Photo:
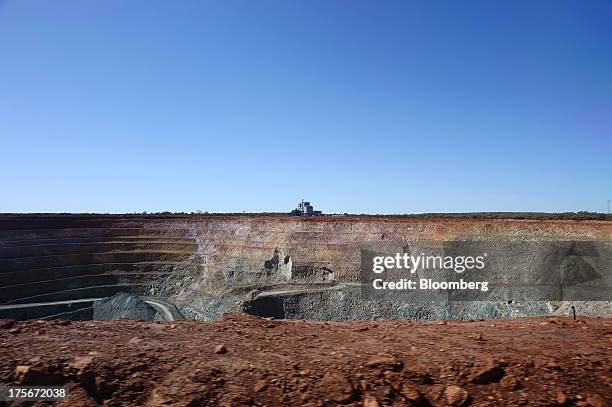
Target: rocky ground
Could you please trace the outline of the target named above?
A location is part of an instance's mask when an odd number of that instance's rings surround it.
[[[123,317],[131,319],[136,319],[144,321],[162,320],[157,311],[152,306],[148,304],[140,297],[133,294],[120,292],[112,296],[93,303],[93,320],[117,320]]]
[[[239,314],[225,314],[220,320],[212,322],[66,321],[0,321],[0,382],[27,385],[67,384],[72,395],[63,405],[135,405],[156,406],[241,405],[296,406],[346,405],[371,407],[388,405],[447,406],[522,405],[609,406],[612,398],[612,319],[535,318],[469,321],[441,321],[431,324],[409,321],[372,321],[347,323],[274,320]]]

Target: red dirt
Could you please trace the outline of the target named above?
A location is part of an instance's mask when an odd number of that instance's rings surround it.
[[[0,322],[0,382],[27,385],[68,384],[72,396],[63,405],[147,405],[151,406],[246,405],[288,406],[305,405],[347,405],[372,407],[386,405],[458,406],[521,405],[608,406],[612,398],[612,319],[537,318],[475,321],[443,321],[432,324],[409,321],[378,321],[343,323],[268,320],[241,314],[226,314],[221,320],[207,323],[191,321],[153,323],[133,321],[93,321],[73,322],[51,321]]]

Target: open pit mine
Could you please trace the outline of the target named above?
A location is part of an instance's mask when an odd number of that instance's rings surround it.
[[[557,221],[350,216],[212,215],[173,216],[101,215],[1,215],[0,222],[0,386],[61,386],[67,397],[55,403],[62,406],[343,406],[366,407],[393,406],[609,406],[612,399],[612,366],[609,252],[599,250],[612,239],[612,221]],[[563,296],[552,300],[532,300],[506,295],[470,301],[443,296],[412,298],[391,295],[364,295],[362,264],[370,247],[401,246],[397,257],[416,261],[423,243],[476,241],[512,256],[502,266],[512,277],[541,264],[556,265],[535,282],[544,286],[555,286],[562,275],[584,283],[591,300],[566,300],[569,286],[561,284]],[[541,250],[538,244],[525,251],[511,251],[511,242],[570,242],[561,249]],[[20,400],[5,401],[1,405],[23,405]],[[454,270],[468,262],[452,263]],[[484,264],[493,256],[482,254]]]
[[[405,301],[391,297],[362,297],[360,289],[361,252],[365,243],[469,240],[502,242],[533,241],[612,241],[612,221],[464,219],[338,216],[297,217],[278,215],[1,215],[0,220],[0,319],[93,319],[96,302],[119,293],[135,294],[157,311],[157,319],[187,319],[214,320],[226,312],[246,312],[257,316],[290,319],[326,320],[407,319],[430,321],[440,319],[468,319],[557,315],[570,315],[574,309],[581,315],[611,316],[612,309],[609,301],[522,301],[510,298],[497,301]],[[596,284],[610,284],[604,278]]]

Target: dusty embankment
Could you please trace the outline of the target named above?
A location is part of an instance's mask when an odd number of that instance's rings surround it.
[[[69,385],[71,396],[65,405],[93,406],[100,402],[110,405],[181,406],[204,405],[279,405],[424,406],[503,405],[606,407],[612,398],[612,319],[537,318],[470,321],[440,321],[431,325],[412,321],[329,322],[323,323],[272,320],[240,314],[226,314],[221,320],[213,322],[184,321],[180,322],[94,321],[72,322],[51,321],[1,322],[0,328],[0,382],[26,385],[47,384]]]
[[[243,309],[244,302],[262,296],[264,304],[256,303],[255,307],[266,312],[271,292],[282,292],[271,303],[280,305],[270,312],[290,318],[341,319],[370,318],[418,318],[422,319],[536,315],[565,309],[558,305],[542,304],[532,307],[514,303],[510,306],[464,310],[455,304],[422,308],[415,314],[412,307],[401,307],[395,304],[362,303],[354,284],[359,281],[360,251],[365,242],[470,239],[487,241],[558,240],[612,240],[612,221],[468,219],[419,218],[353,216],[300,218],[282,216],[234,215],[169,216],[115,215],[0,215],[0,308],[0,316],[9,318],[46,317],[79,318],[90,313],[91,302],[81,300],[111,296],[120,291],[176,302],[187,315],[205,319],[217,318],[222,312]],[[43,304],[54,303],[51,307],[9,309],[12,304]],[[323,311],[335,309],[340,310],[332,315]],[[605,315],[595,309],[591,315]],[[297,289],[296,296],[286,293]]]

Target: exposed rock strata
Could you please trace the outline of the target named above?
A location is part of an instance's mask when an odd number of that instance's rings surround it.
[[[407,318],[468,318],[472,316],[513,316],[560,312],[567,313],[571,304],[499,304],[494,307],[485,304],[475,309],[461,304],[434,304],[416,307],[393,303],[360,303],[358,294],[349,284],[359,282],[360,250],[365,242],[466,239],[489,241],[558,240],[612,240],[612,221],[551,221],[472,219],[423,219],[383,217],[336,217],[298,218],[278,216],[115,216],[41,215],[19,216],[1,215],[0,223],[0,303],[12,304],[108,297],[123,291],[170,299],[200,318],[214,318],[224,311],[240,309],[248,293],[256,289],[260,295],[272,291],[303,290],[297,293],[281,294],[277,302],[283,302],[283,312],[304,306],[303,311],[285,313],[287,317],[337,318],[341,319],[390,317]],[[585,314],[604,315],[610,311],[609,304],[578,304],[578,309]],[[53,313],[59,314],[69,311],[56,304]]]

